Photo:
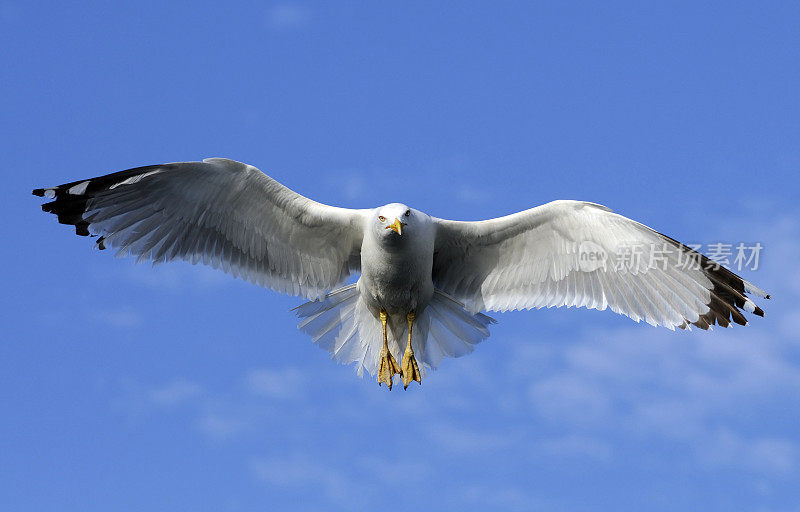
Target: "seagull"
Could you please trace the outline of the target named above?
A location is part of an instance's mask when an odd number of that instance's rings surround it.
[[[95,237],[95,246],[155,264],[175,260],[206,264],[263,287],[308,300],[294,310],[301,320],[298,327],[338,362],[355,365],[359,377],[367,372],[391,390],[395,373],[400,375],[405,389],[448,357],[462,357],[490,335],[488,326],[496,321],[483,313],[561,306],[606,310],[672,330],[748,324],[743,311],[762,317],[765,313],[747,295],[770,299],[766,292],[682,243],[598,204],[564,199],[499,218],[479,221],[443,220],[397,202],[371,209],[348,209],[321,204],[295,193],[251,165],[223,158],[211,158],[200,161],[147,166],[33,191],[34,195],[51,199],[41,209],[57,216],[60,223],[74,226],[78,235]],[[355,284],[343,285],[355,274],[360,274]]]

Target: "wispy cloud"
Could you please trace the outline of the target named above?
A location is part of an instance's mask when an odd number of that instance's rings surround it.
[[[204,436],[213,440],[229,440],[248,430],[251,426],[249,422],[241,418],[214,413],[203,413],[196,419],[196,427]]]
[[[699,452],[702,462],[714,468],[727,467],[743,467],[757,472],[778,473],[783,474],[792,472],[797,469],[800,455],[800,447],[794,442],[786,439],[776,438],[761,438],[747,439],[729,430],[722,430],[708,437],[705,442],[700,445]]]
[[[310,19],[310,12],[304,7],[297,4],[288,3],[273,6],[268,10],[267,17],[267,21],[269,26],[276,29],[288,29],[300,27],[306,25]]]
[[[198,384],[184,380],[177,380],[161,387],[154,388],[149,391],[149,398],[152,403],[161,406],[173,406],[181,404],[196,398],[201,395],[202,389]]]
[[[308,489],[321,489],[329,499],[337,501],[346,500],[353,506],[353,500],[358,501],[359,493],[354,491],[355,486],[344,476],[349,473],[329,466],[319,459],[296,454],[291,454],[284,456],[274,456],[253,459],[250,463],[250,470],[256,479],[272,486],[283,488],[293,491]]]
[[[612,401],[603,389],[598,389],[594,384],[579,373],[573,374],[556,375],[532,384],[529,389],[529,396],[533,405],[544,418],[559,421],[567,421],[581,425],[594,424],[605,420],[609,413]]]
[[[137,326],[141,324],[143,319],[140,313],[130,307],[123,306],[119,308],[107,310],[98,310],[91,313],[91,317],[98,323],[104,324],[110,327],[121,329],[129,329]]]
[[[205,290],[213,290],[230,284],[235,278],[217,269],[200,264],[194,265],[184,262],[171,262],[167,264],[151,265],[146,263],[136,264],[130,259],[123,259],[115,264],[125,266],[122,275],[130,281],[147,288],[162,291],[174,292],[188,289],[200,291]],[[114,275],[120,274],[115,270]]]
[[[591,436],[572,434],[543,440],[535,448],[551,457],[563,458],[564,457],[574,457],[579,459],[583,459],[587,458],[607,461],[611,459],[613,448],[609,442]]]
[[[342,189],[346,197],[351,200],[360,199],[364,197],[367,188],[366,186],[366,182],[361,175],[351,175],[344,180]]]
[[[582,431],[606,432],[616,430],[650,439],[663,438],[686,441],[695,446],[708,446],[707,440],[713,437],[714,424],[724,418],[734,423],[741,408],[757,409],[779,397],[789,401],[790,408],[799,405],[785,390],[800,388],[800,368],[790,362],[782,344],[774,342],[769,334],[729,333],[724,340],[702,333],[687,336],[688,340],[677,340],[671,333],[649,330],[645,336],[640,329],[626,329],[587,334],[585,341],[563,350],[560,367],[530,385],[529,396],[533,408],[541,418]],[[731,463],[740,462],[745,467],[753,468],[752,457],[727,457]],[[782,462],[786,465],[795,459],[788,457]]]
[[[781,229],[767,233],[765,245],[771,249],[773,264],[760,271],[760,278],[782,284],[776,292],[784,300],[764,304],[768,316],[746,328],[717,329],[713,332],[674,333],[641,325],[608,330],[586,329],[579,342],[542,350],[519,346],[519,354],[509,366],[510,373],[517,374],[529,363],[539,364],[543,374],[529,385],[528,396],[536,415],[552,424],[599,439],[616,431],[648,442],[665,441],[683,443],[692,449],[697,460],[706,465],[722,465],[753,471],[787,472],[798,469],[798,440],[759,432],[763,425],[751,419],[775,409],[798,408],[800,401],[790,390],[800,389],[800,371],[797,338],[798,312],[784,304],[796,304],[800,297],[789,282],[783,283],[780,276],[796,273],[800,265],[794,255],[800,254],[800,229],[793,223],[775,222]],[[776,268],[775,261],[787,264]]]
[[[260,396],[277,399],[298,398],[304,391],[306,380],[304,373],[296,368],[284,368],[280,369],[262,368],[261,369],[253,370],[248,373],[245,378],[245,385],[250,392]]]
[[[150,385],[140,383],[127,378],[120,378],[117,385],[119,390],[118,395],[113,402],[113,408],[131,418],[142,419],[156,415],[165,414],[189,413],[193,415],[195,410],[202,404],[206,396],[201,386],[197,383],[182,378],[178,378],[162,384]]]
[[[476,505],[479,509],[490,510],[502,510],[511,512],[537,510],[559,510],[550,503],[546,503],[528,489],[503,483],[496,485],[485,483],[470,483],[452,490],[449,497],[451,503],[458,504],[460,508],[466,508],[475,509]]]
[[[455,191],[455,197],[461,202],[466,204],[475,205],[485,204],[490,202],[492,198],[490,193],[477,187],[460,184]]]
[[[510,447],[519,441],[519,435],[515,433],[486,433],[472,428],[450,424],[440,423],[431,426],[428,430],[428,435],[435,444],[449,451],[461,454],[473,454],[477,452],[491,452]]]
[[[397,200],[397,187],[392,184],[396,182],[386,177],[400,175],[393,170],[381,167],[364,170],[349,169],[327,170],[319,174],[325,177],[325,182],[335,194],[335,198],[352,203],[356,202],[363,203],[358,207],[376,207],[380,201],[376,201],[375,197],[392,197]]]

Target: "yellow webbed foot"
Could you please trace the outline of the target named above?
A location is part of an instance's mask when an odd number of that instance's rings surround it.
[[[418,364],[415,358],[411,342],[412,337],[413,323],[415,319],[415,313],[412,311],[407,314],[408,328],[408,343],[402,361],[401,374],[405,390],[412,381],[416,381],[421,384],[421,375]]]
[[[387,324],[387,315],[385,311],[380,311],[380,318],[382,325],[383,343],[380,358],[378,377],[379,386],[385,382],[390,391],[393,386],[393,375],[401,372],[396,360],[388,349]]]
[[[379,385],[385,383],[390,391],[393,385],[393,375],[401,372],[396,360],[392,355],[387,346],[383,346],[381,353],[378,380]]]
[[[405,390],[412,381],[416,381],[421,384],[421,375],[418,364],[414,356],[413,350],[409,343],[403,357],[401,371],[402,378]]]

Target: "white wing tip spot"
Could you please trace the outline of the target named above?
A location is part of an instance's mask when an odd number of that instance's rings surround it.
[[[156,174],[160,172],[160,168],[152,171],[133,176],[118,183],[112,184],[114,185],[109,186],[109,190],[114,189],[122,185],[127,185],[134,184],[147,177]]]
[[[88,186],[89,182],[89,180],[82,182],[72,187],[68,190],[68,193],[72,195],[80,195],[84,194]]]

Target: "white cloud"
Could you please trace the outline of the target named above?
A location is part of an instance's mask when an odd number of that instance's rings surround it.
[[[366,187],[363,178],[359,175],[351,175],[344,180],[342,184],[342,188],[346,197],[351,200],[362,198]]]
[[[531,384],[529,390],[530,403],[539,417],[575,429],[605,431],[612,429],[650,439],[660,437],[692,443],[707,438],[716,420],[736,421],[738,411],[745,409],[756,410],[778,399],[790,401],[790,407],[798,404],[786,390],[800,388],[800,369],[794,364],[783,343],[776,341],[770,333],[726,332],[684,334],[646,329],[647,336],[635,327],[598,334],[587,334],[583,342],[561,349],[561,364]]]
[[[296,28],[307,24],[310,18],[310,14],[308,10],[296,4],[280,4],[270,8],[267,14],[268,18],[268,23],[270,27],[282,29]]]
[[[397,475],[403,475],[403,479],[407,482],[416,482],[425,481],[432,476],[430,466],[425,463],[421,458],[412,455],[407,459],[400,457],[383,457],[372,454],[367,454],[355,460],[361,470],[372,476],[386,485],[394,486],[397,482]],[[391,467],[391,471],[386,470]]]
[[[162,406],[173,406],[181,404],[191,400],[197,397],[201,394],[201,388],[198,384],[184,380],[177,380],[164,386],[150,390],[149,394],[149,398],[152,403]]]
[[[545,503],[526,489],[505,484],[491,485],[484,483],[477,483],[460,486],[452,493],[450,501],[459,504],[459,508],[463,507],[473,509],[477,507],[487,510],[501,510],[513,512],[518,511],[543,510],[558,510],[551,504]]]
[[[532,384],[529,389],[529,398],[543,418],[558,421],[565,420],[575,424],[594,424],[605,421],[610,411],[611,401],[606,390],[599,388],[590,380],[576,373],[571,375],[556,375]]]
[[[245,378],[245,384],[248,390],[257,395],[270,398],[281,399],[296,398],[303,393],[306,383],[305,375],[299,370],[295,368],[272,369],[267,368],[249,371]]]
[[[539,351],[523,345],[508,366],[510,376],[524,375],[527,367],[532,366],[537,376],[529,386],[528,395],[530,405],[537,416],[570,432],[579,432],[596,439],[616,433],[646,442],[678,442],[690,448],[697,459],[708,466],[723,465],[750,471],[788,472],[798,468],[798,446],[795,441],[771,433],[758,419],[761,414],[783,414],[777,412],[798,408],[800,400],[791,390],[800,389],[799,314],[793,306],[800,298],[800,290],[784,276],[797,274],[800,267],[800,228],[797,223],[777,220],[762,232],[763,242],[771,260],[759,270],[758,278],[776,287],[770,290],[782,301],[760,301],[768,314],[764,319],[756,318],[746,327],[675,333],[639,325],[610,330],[587,329],[577,343],[560,344],[554,341]]]
[[[353,491],[354,487],[344,475],[350,472],[327,466],[322,460],[297,454],[292,455],[257,458],[251,461],[250,466],[251,472],[256,479],[269,485],[296,491],[309,488],[320,488],[329,499],[338,501],[347,500],[350,505],[354,505],[353,500],[358,501],[358,493]]]
[[[480,431],[473,428],[467,428],[450,424],[439,423],[426,427],[429,438],[440,448],[459,454],[473,454],[477,452],[493,452],[505,448],[511,447],[520,437],[515,433],[502,434],[493,432],[489,433]]]
[[[367,179],[369,175],[379,176],[383,173],[374,171],[362,171],[342,169],[340,170],[328,170],[319,173],[324,179],[325,183],[333,193],[335,197],[348,201],[361,200],[370,198],[366,194],[368,190],[373,190],[376,184],[380,186],[382,182],[372,183]],[[367,204],[371,207],[378,206],[375,204]],[[337,203],[331,199],[330,203]]]
[[[703,462],[714,468],[723,467],[744,467],[758,472],[779,473],[790,473],[797,469],[798,457],[800,453],[800,449],[797,444],[789,440],[776,438],[766,438],[744,439],[728,429],[711,435],[700,447],[700,455]]]
[[[125,306],[116,309],[96,311],[91,314],[92,318],[97,322],[119,329],[129,329],[141,325],[143,320],[140,314],[130,307]]]
[[[613,452],[612,446],[607,442],[587,436],[575,435],[566,435],[566,436],[543,440],[538,444],[537,449],[549,455],[560,458],[565,457],[589,458],[601,460],[609,460]]]
[[[462,184],[455,190],[455,197],[463,203],[474,205],[484,204],[490,202],[491,196],[486,190]]]
[[[205,413],[198,418],[196,422],[196,426],[199,431],[206,436],[212,439],[219,440],[227,440],[249,429],[251,425],[246,421],[237,417],[233,417],[212,413]]]
[[[114,401],[113,407],[119,411],[131,417],[140,419],[150,417],[153,413],[162,414],[167,413],[171,415],[188,412],[194,415],[194,410],[201,404],[204,398],[203,388],[199,384],[183,379],[178,379],[158,385],[146,385],[127,378],[120,378],[117,385],[120,392]]]
[[[234,277],[219,270],[202,264],[192,265],[186,262],[178,261],[164,264],[152,265],[144,263],[136,264],[131,260],[116,262],[117,265],[127,265],[126,269],[122,274],[129,280],[139,285],[156,290],[175,292],[187,289],[198,290],[213,290],[227,285],[234,281]],[[114,275],[120,274],[115,270]]]
[[[781,334],[791,341],[792,340],[796,343],[800,343],[800,310],[799,310],[789,312],[780,319],[780,324]]]

